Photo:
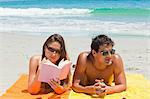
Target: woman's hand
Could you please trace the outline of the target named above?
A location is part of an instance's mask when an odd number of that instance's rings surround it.
[[[53,80],[50,80],[48,84],[49,84],[54,91],[58,94],[61,94],[65,92],[67,90],[57,82]]]

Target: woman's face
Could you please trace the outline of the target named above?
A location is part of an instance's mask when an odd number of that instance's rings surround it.
[[[45,55],[51,62],[55,64],[60,57],[60,50],[61,46],[60,43],[56,42],[52,42],[52,43],[47,44],[45,48]]]

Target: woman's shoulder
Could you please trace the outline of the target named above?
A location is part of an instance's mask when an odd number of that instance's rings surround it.
[[[35,56],[31,56],[29,64],[29,67],[31,72],[36,71],[37,71],[37,69],[41,61],[41,56],[39,55],[33,55]]]
[[[41,61],[41,55],[35,55],[31,56],[30,60],[33,61]]]

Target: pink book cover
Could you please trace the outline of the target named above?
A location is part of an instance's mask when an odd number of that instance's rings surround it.
[[[61,80],[65,79],[65,77],[66,79],[69,72],[72,62],[68,60],[62,61],[64,60],[60,61],[60,62],[58,66],[49,61],[44,62],[46,63],[41,63],[40,71],[38,80],[42,82],[49,82],[49,80],[55,78],[59,78]]]

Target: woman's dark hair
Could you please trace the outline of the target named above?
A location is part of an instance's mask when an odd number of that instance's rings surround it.
[[[113,48],[114,44],[115,43],[111,40],[112,39],[105,35],[99,35],[97,36],[96,37],[92,39],[91,48],[91,50],[96,50],[94,51],[98,52],[99,48],[105,44],[107,45],[111,45]]]
[[[53,42],[57,42],[61,45],[60,52],[60,57],[56,63],[57,64],[64,58],[66,61],[67,57],[66,53],[67,55],[66,51],[65,44],[64,40],[62,36],[58,34],[54,34],[50,36],[45,42],[43,46],[42,53],[42,59],[41,59],[42,61],[45,56],[45,49],[46,45],[47,45]]]

